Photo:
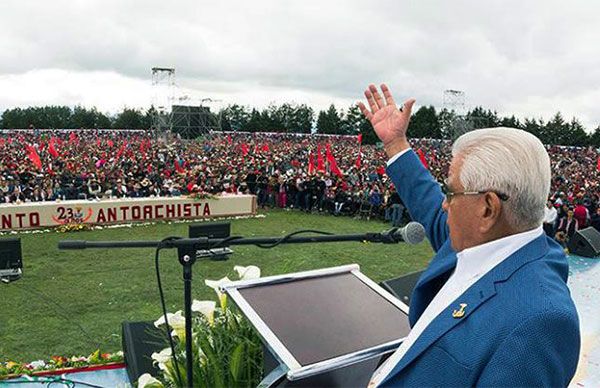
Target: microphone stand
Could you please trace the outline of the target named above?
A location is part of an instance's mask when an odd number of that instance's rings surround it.
[[[231,237],[223,239],[213,239],[205,237],[193,238],[183,238],[161,241],[102,241],[64,240],[59,242],[58,248],[65,250],[100,248],[157,248],[160,244],[161,248],[173,248],[177,249],[179,261],[183,268],[185,327],[186,369],[187,385],[193,388],[193,366],[191,305],[192,307],[192,267],[197,259],[196,252],[200,250],[209,250],[225,244],[230,245],[258,245],[268,249],[280,244],[357,241],[389,244],[401,241],[396,232],[400,228],[394,228],[382,233],[373,233],[342,235],[324,235],[297,237],[271,237],[253,238]],[[210,258],[210,254],[201,256]]]

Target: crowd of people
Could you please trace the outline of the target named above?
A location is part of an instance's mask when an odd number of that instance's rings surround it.
[[[0,136],[0,203],[66,200],[101,200],[110,198],[188,195],[198,193],[217,195],[254,194],[260,207],[280,208],[351,216],[380,217],[396,225],[402,224],[409,216],[385,173],[386,156],[380,146],[362,145],[358,136],[339,136],[262,133],[213,133],[195,141],[160,137],[146,131],[4,131]],[[577,230],[592,225],[600,230],[600,198],[598,153],[595,149],[549,146],[548,151],[552,161],[553,180],[544,227],[547,233],[563,243]],[[451,153],[451,142],[433,139],[416,139],[412,143],[422,161],[441,183],[447,174]]]

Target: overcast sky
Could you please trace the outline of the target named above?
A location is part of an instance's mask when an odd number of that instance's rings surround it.
[[[270,103],[296,102],[322,109],[332,103],[345,108],[362,97],[362,92],[368,83],[387,82],[398,101],[415,96],[419,105],[443,106],[445,89],[464,90],[466,107],[481,105],[504,114],[513,113],[520,117],[549,117],[560,110],[567,119],[576,116],[590,130],[600,125],[600,2],[588,0],[572,1],[424,1],[225,1],[115,1],[1,0],[0,5],[0,112],[10,107],[53,104],[95,106],[103,112],[116,112],[125,106],[147,108],[152,102],[151,68],[155,66],[175,67],[176,95],[219,100],[214,106],[234,103],[262,107]]]

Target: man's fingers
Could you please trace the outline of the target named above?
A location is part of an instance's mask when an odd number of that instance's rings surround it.
[[[391,105],[395,107],[396,107],[396,104],[393,98],[389,89],[386,84],[382,84],[381,87],[385,100],[386,105]]]
[[[363,114],[367,119],[367,120],[371,121],[373,115],[366,107],[362,102],[359,102],[358,105],[359,108]]]
[[[385,104],[376,86],[372,84],[370,86],[369,84],[369,89],[373,96],[374,96],[375,102],[377,105],[379,110],[385,106]]]
[[[377,104],[373,95],[370,91],[371,90],[366,90],[364,94],[367,99],[368,102],[371,109],[371,112],[374,113],[378,111],[379,110],[379,106]]]
[[[411,98],[404,103],[402,111],[404,113],[410,118],[412,108],[416,100]]]

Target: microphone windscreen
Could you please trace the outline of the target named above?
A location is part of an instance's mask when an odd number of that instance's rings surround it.
[[[418,244],[422,242],[426,236],[424,226],[417,222],[410,222],[403,228],[402,233],[404,242],[411,244]]]

